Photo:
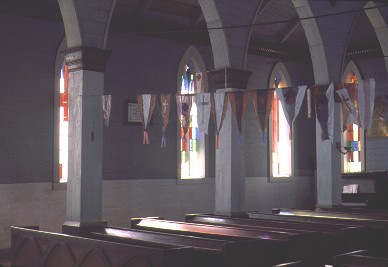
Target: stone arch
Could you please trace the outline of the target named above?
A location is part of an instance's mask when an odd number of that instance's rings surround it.
[[[82,40],[81,31],[78,18],[77,9],[75,5],[75,1],[71,0],[64,0],[62,1],[58,1],[59,3],[60,8],[64,24],[65,32],[66,34],[68,47],[77,47],[82,45]]]
[[[214,65],[215,69],[227,67],[231,67],[231,61],[227,39],[226,34],[224,29],[219,29],[217,30],[210,30],[209,33],[213,55],[214,61]],[[207,24],[207,28],[223,27],[223,24],[219,14],[216,6],[213,0],[198,0],[200,6]]]
[[[371,23],[375,31],[377,38],[378,38],[383,55],[387,56],[388,54],[388,29],[387,24],[385,21],[378,8],[372,8],[374,9],[365,10],[365,12]],[[364,7],[367,8],[376,7],[375,3],[372,1],[370,1],[366,3]],[[388,57],[385,57],[385,63],[387,72],[388,74]]]
[[[324,48],[324,46],[318,26],[315,19],[309,19],[307,20],[302,20],[301,22],[307,39],[309,44],[311,57],[312,61],[315,81],[316,84],[327,83],[330,81],[328,69],[328,65]],[[307,0],[292,0],[297,12],[299,18],[312,17],[313,13]]]
[[[61,0],[59,4],[64,24],[67,40],[68,49],[69,48],[85,46],[101,48],[106,48],[107,38],[110,24],[116,0],[96,0],[97,3],[89,4],[79,0]],[[98,6],[97,10],[93,7]]]
[[[341,81],[343,82],[347,82],[348,76],[349,74],[353,72],[356,75],[357,79],[358,80],[363,78],[363,77],[360,72],[359,69],[353,60],[350,60],[347,65],[343,72]]]
[[[190,45],[186,50],[182,56],[178,67],[176,80],[177,82],[177,90],[178,92],[181,85],[181,78],[183,71],[185,65],[189,62],[194,65],[194,69],[198,71],[204,71],[206,70],[206,66],[202,57],[200,53],[197,48],[193,45]],[[205,82],[205,92],[206,90],[206,86],[207,84],[205,80]]]
[[[268,80],[269,87],[275,87],[274,84],[274,78],[277,77],[286,82],[285,86],[292,86],[292,81],[286,67],[284,63],[280,62],[276,64],[275,64],[269,77],[269,82]]]

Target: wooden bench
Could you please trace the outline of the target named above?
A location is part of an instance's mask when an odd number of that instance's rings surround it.
[[[281,244],[275,243],[270,246],[263,240],[239,241],[235,242],[231,241],[180,235],[121,228],[107,227],[97,232],[92,232],[88,235],[92,238],[129,244],[137,243],[142,244],[143,242],[150,243],[148,242],[192,247],[196,255],[196,265],[208,267],[228,267],[251,266],[272,266],[279,262],[279,258],[276,254],[284,253],[286,247]]]
[[[278,229],[279,231],[286,230],[305,230],[318,232],[322,233],[322,238],[321,253],[326,263],[330,263],[333,256],[343,253],[362,249],[366,249],[369,242],[368,227],[359,227],[338,225],[318,224],[305,223],[270,220],[251,219],[241,218],[234,218],[222,216],[208,215],[189,214],[185,216],[187,222],[235,226],[252,229]]]
[[[359,219],[351,217],[341,217],[325,216],[324,214],[314,215],[310,215],[306,213],[303,216],[299,214],[298,215],[291,212],[280,212],[277,214],[267,214],[256,212],[249,212],[249,217],[256,219],[265,219],[285,221],[294,222],[303,222],[323,224],[334,224],[348,226],[364,226],[369,227],[369,231],[370,241],[367,247],[372,250],[379,249],[381,244],[388,245],[388,222],[379,220],[367,219]]]
[[[85,267],[132,267],[136,266],[149,267],[153,267],[157,266],[164,267],[176,267],[189,266],[194,267],[195,255],[191,247],[176,246],[164,244],[143,244],[143,246],[131,245],[79,237],[41,231],[17,227],[11,227],[11,265],[21,267],[49,266],[64,267],[80,266]]]
[[[137,218],[131,220],[131,228],[145,230],[170,233],[183,235],[187,235],[235,241],[261,239],[269,243],[285,243],[285,255],[279,254],[277,256],[282,258],[282,262],[291,261],[304,261],[312,266],[322,266],[322,260],[319,254],[320,237],[321,239],[320,233],[307,232],[301,233],[282,231],[256,230],[233,227],[210,225],[189,223],[163,220],[151,218]]]
[[[375,255],[366,250],[359,250],[361,251],[356,251],[339,255],[338,255],[334,258],[334,262],[333,267],[384,267],[388,267],[388,255]]]

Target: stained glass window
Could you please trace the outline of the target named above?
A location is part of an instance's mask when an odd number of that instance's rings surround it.
[[[59,182],[63,183],[67,182],[68,176],[68,118],[69,114],[68,103],[68,83],[69,79],[68,68],[64,63],[61,69],[60,82],[60,105],[59,107],[60,111],[59,134]]]
[[[193,96],[192,101],[190,116],[189,128],[185,136],[182,126],[180,129],[180,153],[181,175],[181,179],[203,178],[205,177],[204,148],[204,134],[199,132],[197,121],[197,107]],[[194,96],[196,92],[194,84],[194,71],[189,65],[185,65],[181,79],[181,88],[180,93]]]
[[[344,148],[348,151],[343,157],[343,173],[360,172],[363,170],[363,141],[362,143],[363,137],[363,133],[362,128],[355,124],[351,123],[347,127],[347,129],[343,132],[342,139],[342,144]],[[357,78],[356,74],[351,70],[346,77],[346,82],[349,83],[354,84],[353,89],[357,91]]]

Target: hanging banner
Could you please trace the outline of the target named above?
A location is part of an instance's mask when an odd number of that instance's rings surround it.
[[[296,118],[299,113],[304,97],[307,86],[303,85],[301,86],[296,87],[298,88],[293,88],[291,87],[283,89],[279,88],[276,88],[276,94],[281,102],[286,119],[290,127],[290,140],[292,137],[292,126]]]
[[[176,95],[177,109],[177,114],[180,121],[180,124],[184,132],[183,133],[182,139],[186,141],[186,134],[188,130],[190,123],[190,115],[192,104],[192,99],[193,97],[189,95]]]
[[[260,125],[262,132],[262,140],[264,141],[265,132],[266,126],[267,128],[270,113],[272,108],[273,92],[272,90],[254,90],[252,91],[251,92],[251,96],[253,100],[255,114],[258,121]]]
[[[250,92],[245,91],[236,91],[234,92],[230,92],[228,93],[232,111],[232,113],[237,124],[237,125],[239,132],[239,142],[241,145],[241,137],[243,125],[245,120]]]
[[[197,106],[197,119],[198,127],[200,131],[206,133],[204,134],[208,134],[208,129],[210,117],[211,109],[211,94],[209,93],[197,93],[195,97],[195,101]]]
[[[139,105],[140,116],[141,118],[141,122],[143,126],[143,144],[149,144],[149,139],[147,127],[150,121],[151,121],[152,115],[153,114],[156,101],[156,95],[152,94],[143,94],[137,96],[137,101]]]
[[[375,80],[372,78],[370,79],[358,81],[358,95],[359,113],[361,125],[361,127],[365,129],[369,128],[369,130],[372,126],[372,117],[374,108],[375,90]]]
[[[111,95],[103,95],[102,98],[103,114],[103,118],[105,127],[108,127],[109,125],[110,116],[111,112]]]
[[[162,138],[161,147],[167,147],[166,138],[165,134],[166,128],[169,122],[171,105],[171,94],[161,94],[160,97],[160,101],[159,103],[161,120],[162,132]]]
[[[203,93],[205,90],[205,78],[206,72],[199,72],[194,74],[194,82],[195,92],[198,93]]]
[[[315,108],[318,121],[321,127],[321,137],[322,141],[329,140],[333,143],[334,125],[334,86],[332,82],[326,90],[326,86],[317,86],[313,87],[315,98]]]
[[[219,133],[222,127],[223,121],[225,117],[228,103],[228,98],[223,91],[219,93],[216,93],[212,94],[211,100],[212,104],[212,113],[216,128],[216,149],[220,148],[219,147]]]
[[[345,131],[350,123],[356,124],[356,125],[360,126],[360,119],[358,109],[358,90],[357,83],[345,83],[344,85],[340,84],[338,85],[339,89],[335,90],[339,96],[341,100],[341,104],[343,117],[343,128],[342,126],[343,131]]]

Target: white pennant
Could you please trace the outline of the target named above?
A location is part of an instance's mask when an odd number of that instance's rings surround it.
[[[335,84],[331,83],[326,92],[326,97],[328,100],[328,131],[329,139],[333,144],[334,140],[334,106],[334,85]]]
[[[358,82],[358,96],[359,110],[361,125],[361,127],[365,129],[367,128],[371,128],[372,126],[372,118],[374,106],[375,92],[375,80],[373,78],[366,80],[362,80]]]
[[[286,100],[283,94],[284,89],[278,88],[276,88],[276,94],[278,97],[282,105],[285,116],[290,127],[292,127],[293,124],[296,118],[299,113],[303,100],[307,86],[305,85],[301,85],[303,86],[298,86],[298,90],[295,101],[295,105],[293,106],[292,106],[286,103]]]
[[[198,127],[200,131],[206,133],[204,134],[208,134],[208,129],[210,117],[211,109],[210,97],[210,93],[197,93],[195,99],[195,100],[197,107],[197,117]]]
[[[103,113],[103,117],[105,126],[108,127],[109,125],[110,116],[111,112],[111,95],[103,95],[102,97]]]
[[[142,95],[143,103],[143,109],[144,129],[147,129],[148,122],[150,109],[151,101],[151,94],[144,94]]]
[[[351,123],[355,124],[360,126],[357,117],[357,112],[355,108],[347,90],[345,86],[344,88],[341,89],[336,91],[339,95],[340,97],[345,103],[349,110],[349,115],[346,123],[347,125]]]

